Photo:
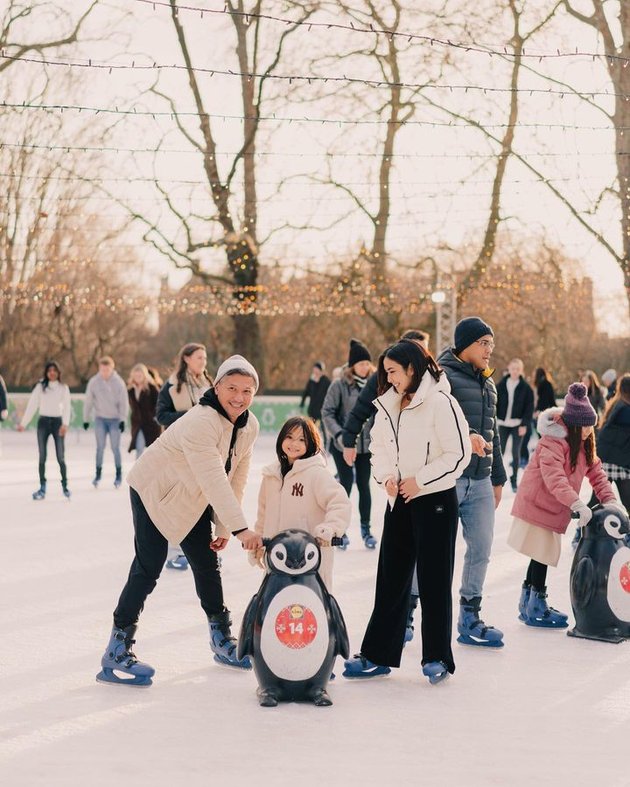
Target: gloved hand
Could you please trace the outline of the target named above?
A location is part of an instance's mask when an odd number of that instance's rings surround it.
[[[335,534],[335,532],[333,528],[325,524],[321,524],[316,526],[313,532],[314,536],[320,545],[321,546],[330,546],[330,543]]]
[[[593,514],[591,509],[582,500],[577,499],[570,507],[573,512],[579,514],[579,519],[576,521],[577,527],[584,527],[591,519]]]
[[[89,428],[89,422],[83,422],[83,429],[87,431]]]
[[[264,546],[254,550],[252,550],[247,552],[247,558],[251,566],[257,566],[262,569],[265,569],[264,556],[266,551]]]
[[[123,433],[125,429],[125,422],[121,420],[119,423],[119,429],[121,433]]]

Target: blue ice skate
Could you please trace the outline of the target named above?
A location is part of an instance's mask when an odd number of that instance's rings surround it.
[[[412,593],[410,596],[408,615],[404,639],[404,644],[405,644],[413,640],[414,632],[413,618],[415,610],[417,606],[419,597]]]
[[[481,597],[475,597],[469,600],[461,597],[459,617],[457,626],[459,634],[457,641],[462,644],[486,647],[500,648],[504,646],[503,637],[503,631],[487,625],[479,617]]]
[[[545,587],[542,591],[538,591],[532,588],[528,602],[526,611],[525,624],[532,627],[553,628],[559,629],[568,627],[568,616],[548,606],[546,599],[547,596]]]
[[[524,622],[527,620],[527,608],[531,592],[531,586],[524,583],[522,587],[521,594],[519,601],[519,612],[518,619]],[[555,614],[560,619],[568,620],[568,615],[557,610],[549,606],[549,610]]]
[[[116,467],[116,473],[114,483],[114,487],[117,489],[121,486],[122,482],[122,470],[120,467]]]
[[[391,674],[391,668],[388,666],[377,665],[370,661],[361,654],[356,654],[351,658],[344,661],[344,666],[343,677],[352,679],[357,678],[369,678]]]
[[[341,538],[341,542],[336,545],[338,549],[342,550],[340,551],[345,551],[349,545],[350,542],[348,536],[344,533],[342,537]]]
[[[441,661],[426,662],[422,667],[422,671],[425,676],[428,677],[430,683],[434,685],[442,681],[448,677],[449,673],[446,665]]]
[[[377,545],[377,541],[375,537],[371,534],[370,523],[361,523],[360,527],[361,529],[361,534],[366,548],[370,549],[374,549]]]
[[[139,662],[132,651],[132,647],[135,641],[133,637],[137,628],[135,624],[121,629],[114,626],[111,635],[107,648],[101,660],[102,671],[97,674],[96,680],[100,682],[141,687],[146,687],[152,684],[151,678],[155,673],[154,668],[145,663]]]
[[[209,616],[208,620],[210,633],[210,645],[213,652],[215,662],[228,666],[248,670],[253,669],[249,656],[245,656],[241,659],[237,658],[237,639],[231,635],[231,622],[228,611]]]
[[[37,491],[32,494],[32,500],[41,500],[45,499],[46,495],[46,483],[44,482]]]
[[[167,560],[165,564],[167,568],[177,570],[187,570],[189,565],[187,558],[183,554],[179,554],[175,557]]]
[[[64,497],[69,500],[71,499],[71,493],[66,484],[62,484],[62,492]]]

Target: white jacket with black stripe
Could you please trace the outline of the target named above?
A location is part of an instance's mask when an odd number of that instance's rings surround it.
[[[450,385],[444,373],[437,382],[426,372],[409,405],[401,411],[401,397],[393,387],[373,401],[377,411],[374,425],[371,432],[372,475],[381,486],[390,477],[400,480],[414,476],[421,489],[416,497],[452,488],[469,463],[471,454],[468,424],[458,403],[450,393]],[[396,498],[389,497],[392,508]]]

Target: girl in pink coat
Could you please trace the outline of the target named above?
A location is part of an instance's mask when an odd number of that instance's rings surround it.
[[[538,420],[538,428],[541,438],[522,478],[511,512],[514,518],[507,544],[531,559],[522,589],[519,605],[519,617],[526,625],[551,628],[567,628],[567,615],[548,606],[546,600],[546,575],[548,566],[557,566],[560,554],[561,535],[565,533],[573,512],[579,515],[578,527],[586,525],[592,516],[592,511],[579,497],[582,481],[587,478],[600,502],[616,504],[614,493],[595,451],[594,428],[598,417],[588,399],[586,386],[581,383],[573,383],[569,388],[563,408],[551,408],[542,412]]]
[[[333,537],[342,537],[350,524],[352,509],[349,499],[343,487],[333,477],[322,452],[321,438],[317,427],[311,418],[298,417],[289,418],[281,429],[276,442],[277,460],[263,469],[255,531],[264,538],[271,538],[281,531],[290,528],[306,529],[318,542],[321,552],[320,575],[329,592],[332,586],[333,549],[330,542]],[[250,562],[264,567],[262,559],[264,552],[263,547],[255,553],[249,553]]]

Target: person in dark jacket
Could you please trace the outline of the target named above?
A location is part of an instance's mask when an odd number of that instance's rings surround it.
[[[528,464],[529,458],[529,445],[532,434],[536,427],[537,420],[540,413],[545,410],[556,406],[556,400],[552,377],[543,367],[538,367],[535,371],[534,378],[535,400],[533,418],[527,423],[527,430],[521,444],[521,457],[520,466],[524,468]]]
[[[493,539],[495,510],[501,500],[502,488],[507,478],[501,455],[499,437],[496,424],[496,410],[497,394],[488,363],[494,347],[494,335],[491,327],[478,317],[469,317],[459,321],[455,329],[454,346],[442,352],[437,361],[445,371],[451,387],[451,392],[462,408],[469,426],[473,456],[468,466],[456,483],[461,524],[466,547],[460,592],[460,610],[458,622],[459,642],[476,646],[499,647],[503,645],[503,632],[487,625],[479,617],[485,580]]]
[[[369,549],[374,549],[377,542],[371,532],[370,522],[371,512],[369,432],[373,421],[365,425],[358,439],[354,473],[344,460],[342,438],[345,421],[374,369],[368,348],[361,342],[355,339],[350,339],[348,362],[341,378],[332,382],[327,392],[321,411],[323,423],[330,440],[330,451],[335,463],[339,480],[349,497],[355,480],[359,494],[359,508],[361,533],[365,546]],[[339,549],[345,550],[349,543],[349,538],[345,533]]]
[[[307,397],[309,400],[307,411],[307,415],[317,423],[321,418],[321,411],[325,396],[330,385],[330,379],[324,374],[325,364],[321,361],[316,361],[313,365],[311,375],[307,383],[303,392],[300,404],[300,408],[304,408]]]
[[[608,401],[616,395],[617,389],[617,371],[613,368],[609,368],[601,374],[601,382],[607,388],[606,399]]]
[[[598,423],[604,411],[606,406],[606,390],[602,387],[596,374],[592,369],[585,370],[581,380],[587,387],[589,400],[591,404],[598,416]],[[597,433],[598,426],[595,428]]]
[[[145,364],[137,363],[131,370],[128,382],[128,393],[131,417],[131,439],[128,452],[136,451],[137,459],[146,448],[158,438],[162,429],[155,419],[159,389]]]
[[[601,460],[603,468],[606,473],[608,480],[616,484],[622,504],[630,514],[630,373],[626,373],[617,380],[617,389],[614,397],[609,401],[597,439],[597,453]]]
[[[503,377],[497,386],[497,421],[502,455],[505,453],[507,442],[510,437],[512,442],[512,469],[511,482],[512,490],[516,492],[518,471],[520,464],[520,454],[521,444],[533,415],[534,407],[534,400],[533,391],[523,376],[524,368],[521,359],[515,358],[508,363],[508,374]]]

